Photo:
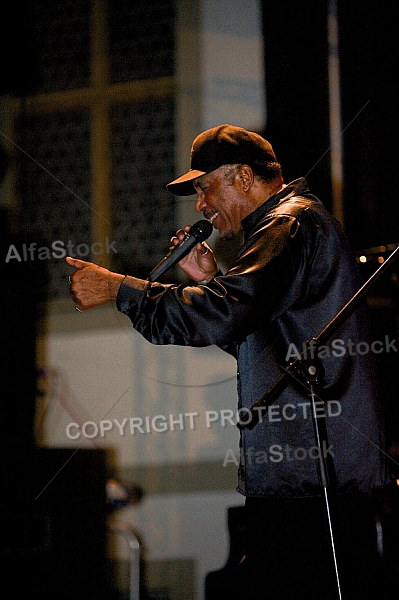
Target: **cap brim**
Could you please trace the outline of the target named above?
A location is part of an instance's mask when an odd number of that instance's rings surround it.
[[[193,184],[194,180],[199,177],[206,174],[206,172],[198,170],[191,170],[191,168],[188,172],[166,185],[167,189],[174,194],[184,196],[192,195],[196,193]]]

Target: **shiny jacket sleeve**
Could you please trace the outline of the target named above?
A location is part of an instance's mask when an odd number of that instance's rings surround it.
[[[259,327],[266,325],[293,303],[301,291],[301,270],[305,269],[306,250],[299,220],[293,215],[268,215],[257,226],[243,245],[234,264],[225,275],[216,276],[208,285],[180,285],[153,283],[132,277],[126,277],[119,291],[117,302],[118,309],[130,318],[135,329],[153,344],[169,344],[195,346],[217,345],[224,348],[238,343]]]

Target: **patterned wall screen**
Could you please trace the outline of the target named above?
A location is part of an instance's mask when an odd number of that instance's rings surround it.
[[[133,80],[172,76],[174,71],[173,50],[173,41],[174,37],[173,28],[173,0],[152,0],[144,2],[109,2],[109,37],[112,83],[118,83]]]
[[[25,254],[33,269],[46,270],[50,282],[49,297],[53,299],[66,296],[68,292],[67,272],[68,268],[64,259],[66,254],[71,254],[84,259],[90,259],[91,233],[90,180],[90,123],[88,110],[78,112],[54,113],[43,115],[22,116],[17,123],[20,134],[19,145],[25,152],[18,154],[18,195],[21,203],[20,230],[26,240]]]
[[[103,116],[109,121],[110,137],[111,174],[109,206],[110,224],[108,239],[93,240],[93,219],[102,219],[91,207],[93,170],[92,145],[93,124],[92,113],[94,104],[99,101],[98,91],[91,87],[91,21],[93,8],[88,0],[68,0],[53,4],[39,0],[32,2],[30,37],[36,77],[32,98],[49,96],[51,107],[47,101],[46,110],[31,110],[32,103],[21,101],[15,125],[15,162],[17,166],[17,197],[20,208],[20,226],[31,246],[25,257],[33,263],[40,260],[49,273],[48,300],[68,298],[67,275],[69,271],[64,259],[66,253],[96,262],[96,250],[100,242],[109,256],[111,268],[145,277],[167,251],[169,239],[175,227],[173,196],[165,190],[165,184],[174,176],[174,104],[172,94],[160,96],[156,94],[158,78],[172,77],[174,68],[173,1],[147,0],[146,4],[109,2],[106,17],[109,56],[103,57],[110,68],[109,82],[103,93],[109,104]],[[123,86],[140,81],[151,82],[153,90],[135,99],[132,91],[127,98]]]
[[[36,93],[46,93],[83,88],[89,86],[90,76],[90,23],[91,5],[90,0],[62,0],[58,2],[50,2],[46,0],[33,0],[30,4],[30,36],[32,48],[32,55],[31,60],[33,64]]]
[[[173,101],[166,101],[114,107],[112,114],[113,166],[113,214],[114,230],[117,234],[116,245],[118,252],[113,258],[116,270],[145,278],[168,250],[169,240],[176,228],[174,217],[174,198],[165,188],[166,183],[173,178]]]

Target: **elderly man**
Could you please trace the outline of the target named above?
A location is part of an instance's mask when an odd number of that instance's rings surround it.
[[[131,319],[134,328],[153,344],[175,344],[191,346],[216,345],[238,358],[238,404],[240,411],[249,411],[281,375],[281,367],[303,351],[305,343],[319,333],[361,285],[356,262],[340,225],[309,190],[304,178],[284,184],[281,167],[269,142],[255,133],[226,123],[199,134],[192,144],[190,170],[166,186],[173,193],[184,196],[196,193],[196,210],[212,223],[224,241],[243,233],[243,243],[232,266],[223,274],[218,267],[214,253],[205,242],[199,242],[178,264],[193,281],[190,285],[164,284],[111,272],[94,264],[68,257],[67,262],[77,270],[72,276],[71,290],[78,309],[83,311],[111,300]],[[367,312],[361,305],[340,328],[329,346],[312,347],[323,375],[318,388],[328,437],[317,447],[307,388],[293,377],[253,427],[241,427],[238,491],[246,497],[247,527],[246,552],[237,571],[237,597],[248,599],[331,599],[341,597],[370,597],[371,589],[381,591],[377,575],[378,563],[373,506],[370,502],[370,492],[387,483],[378,389],[372,353],[362,351],[370,342]],[[333,467],[330,474],[334,503],[332,527],[326,518],[326,499],[319,469],[320,451]],[[171,241],[172,249],[190,229],[180,229]]]

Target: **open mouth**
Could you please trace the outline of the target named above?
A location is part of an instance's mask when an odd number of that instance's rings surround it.
[[[209,218],[206,214],[205,216],[212,224],[214,220],[215,220],[219,213],[218,212],[214,212]]]

